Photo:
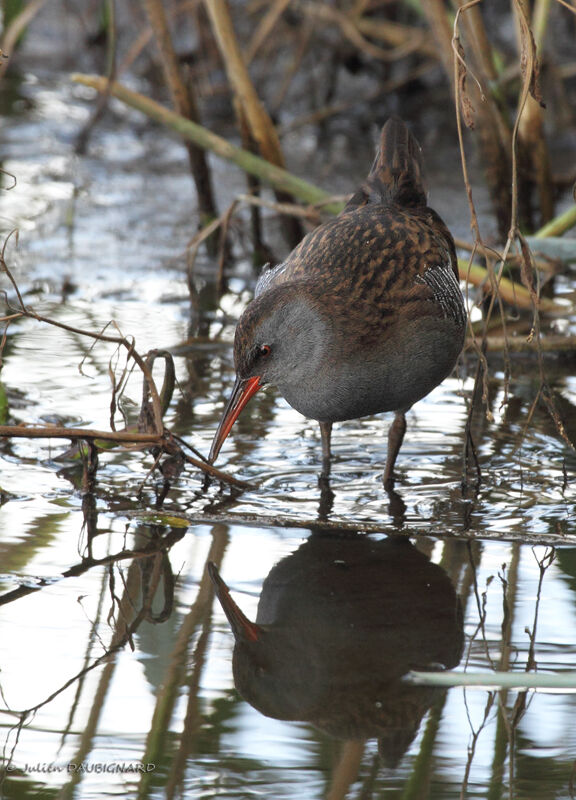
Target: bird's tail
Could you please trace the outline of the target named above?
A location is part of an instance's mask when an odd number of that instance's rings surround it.
[[[399,117],[391,117],[383,127],[379,147],[368,177],[346,206],[346,211],[371,203],[393,204],[410,207],[427,205],[426,191],[423,179],[423,167],[420,147],[417,141],[404,122]]]

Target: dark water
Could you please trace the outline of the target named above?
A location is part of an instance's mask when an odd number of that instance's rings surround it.
[[[455,374],[412,410],[398,465],[397,497],[386,496],[381,485],[388,418],[371,418],[335,426],[332,495],[318,489],[319,431],[272,393],[256,397],[222,450],[219,467],[251,484],[242,492],[214,483],[205,488],[202,474],[188,467],[160,505],[161,481],[147,452],[115,450],[102,454],[94,493],[82,492],[82,468],[62,457],[67,442],[10,438],[0,445],[0,756],[5,767],[0,796],[19,797],[368,798],[573,798],[576,744],[574,682],[569,690],[430,689],[401,680],[407,670],[447,667],[462,672],[533,671],[543,676],[574,672],[576,661],[575,457],[541,403],[532,408],[541,383],[536,363],[515,358],[508,381],[504,362],[492,358],[488,383],[491,415],[477,414],[472,428],[483,478],[476,491],[462,488],[465,426],[474,383],[475,359],[464,357]],[[253,286],[247,241],[237,234],[238,264],[218,307],[214,301],[215,266],[201,253],[193,276],[200,307],[192,310],[186,282],[186,248],[195,228],[193,191],[181,145],[120,107],[97,128],[86,158],[73,155],[74,135],[90,113],[85,94],[64,77],[38,79],[28,75],[17,91],[31,105],[12,117],[3,132],[4,169],[17,175],[18,186],[2,197],[3,232],[19,227],[19,243],[9,242],[5,255],[27,304],[54,320],[96,332],[111,322],[143,352],[157,346],[175,353],[178,387],[165,423],[206,454],[233,377],[230,346],[234,323]],[[9,326],[2,376],[11,422],[110,428],[110,372],[120,376],[126,357],[113,346],[23,318]],[[237,693],[232,676],[233,635],[205,570],[214,561],[244,614],[266,627],[257,642],[241,641],[236,653]],[[551,358],[546,367],[568,433],[574,441],[576,386],[572,363]],[[463,194],[432,174],[433,201],[458,234],[466,235]],[[244,188],[240,175],[214,162],[223,206]],[[129,422],[137,418],[142,386],[134,373],[121,403]],[[294,148],[293,168],[305,175],[314,161],[311,136]],[[362,175],[369,157],[360,152],[349,173]],[[192,323],[198,323],[203,337],[190,339]]]

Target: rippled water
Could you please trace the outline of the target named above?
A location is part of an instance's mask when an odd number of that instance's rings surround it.
[[[541,404],[528,416],[541,381],[534,361],[515,359],[507,389],[503,364],[493,359],[489,380],[491,419],[477,413],[472,428],[483,478],[476,491],[462,486],[465,431],[476,360],[465,356],[456,373],[410,412],[395,496],[385,495],[381,483],[389,418],[372,418],[335,425],[333,475],[328,493],[318,486],[320,444],[318,426],[294,412],[272,392],[257,396],[223,447],[218,466],[250,484],[242,491],[211,482],[189,466],[160,504],[162,484],[149,453],[117,449],[101,454],[95,492],[83,492],[81,465],[64,456],[66,441],[9,438],[0,444],[0,726],[5,773],[0,790],[4,797],[285,797],[572,798],[576,741],[574,691],[490,691],[484,688],[422,689],[397,680],[408,669],[441,663],[461,671],[572,672],[576,664],[575,457]],[[230,346],[236,316],[250,295],[253,276],[242,257],[219,305],[215,303],[214,265],[201,255],[194,277],[201,307],[192,312],[186,281],[186,247],[195,227],[192,187],[181,146],[120,108],[97,128],[87,158],[73,156],[73,136],[90,111],[83,93],[63,79],[48,84],[28,79],[20,91],[33,102],[32,110],[13,118],[3,135],[6,170],[17,175],[18,185],[3,197],[3,228],[20,228],[20,242],[10,241],[5,255],[27,304],[54,320],[97,333],[111,322],[143,352],[159,346],[175,352],[178,386],[165,423],[205,455],[233,379]],[[2,376],[11,422],[109,429],[112,369],[119,376],[126,358],[113,347],[26,318],[9,326]],[[245,615],[267,627],[263,649],[238,646],[247,703],[234,689],[232,662],[234,639],[206,572],[206,561],[215,562]],[[572,362],[550,361],[548,376],[569,436],[575,437],[575,385]],[[138,416],[142,383],[132,375],[121,409],[132,423]],[[242,187],[241,178],[215,162],[221,194],[228,202]],[[455,226],[454,195],[439,195],[437,206]],[[201,338],[191,337],[192,322],[199,323]]]

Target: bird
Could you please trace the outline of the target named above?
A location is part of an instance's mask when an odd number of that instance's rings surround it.
[[[310,231],[281,264],[265,268],[256,285],[255,295],[238,320],[234,340],[235,384],[212,442],[208,461],[213,464],[231,428],[248,402],[263,386],[274,385],[292,408],[320,424],[322,455],[321,478],[329,479],[331,463],[331,436],[333,423],[391,411],[396,412],[389,429],[387,457],[383,474],[384,488],[393,489],[395,478],[394,468],[406,429],[406,412],[451,374],[464,344],[467,317],[459,280],[455,244],[447,225],[427,203],[421,148],[405,122],[394,115],[382,127],[376,155],[368,175],[337,216]]]
[[[434,563],[402,534],[375,539],[361,533],[334,529],[315,531],[295,550],[276,563],[262,583],[255,622],[248,618],[236,603],[213,561],[206,568],[235,638],[232,665],[235,686],[242,697],[264,715],[279,719],[307,721],[330,735],[346,740],[378,737],[380,754],[396,764],[414,737],[425,713],[437,695],[437,690],[411,684],[403,679],[410,670],[435,671],[454,668],[460,662],[464,645],[462,606],[452,579],[440,565]]]

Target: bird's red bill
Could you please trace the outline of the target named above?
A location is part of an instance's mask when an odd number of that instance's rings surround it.
[[[213,463],[217,457],[223,443],[227,437],[233,425],[243,409],[254,394],[261,388],[260,377],[256,376],[246,379],[241,379],[237,378],[230,398],[226,407],[212,443],[208,462]]]

